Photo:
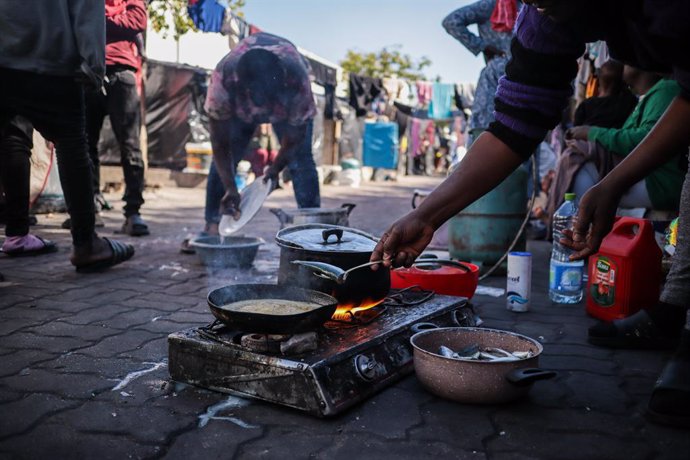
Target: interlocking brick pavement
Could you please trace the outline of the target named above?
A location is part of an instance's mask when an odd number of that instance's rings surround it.
[[[40,216],[35,232],[60,244],[60,252],[36,258],[10,259],[0,256],[0,272],[7,278],[0,285],[0,458],[239,458],[396,459],[441,458],[476,459],[685,459],[690,449],[688,433],[648,424],[642,414],[650,391],[667,353],[600,349],[586,344],[586,328],[594,322],[584,314],[583,306],[551,306],[546,294],[549,244],[531,242],[534,259],[532,311],[523,315],[506,311],[504,299],[476,295],[474,302],[487,326],[516,330],[543,341],[545,349],[541,365],[559,370],[558,378],[535,384],[527,400],[504,406],[475,406],[454,404],[427,393],[412,375],[338,417],[322,420],[288,409],[199,389],[171,381],[167,369],[167,334],[211,321],[204,297],[211,288],[239,282],[276,282],[279,251],[273,240],[279,222],[264,208],[243,232],[266,240],[251,270],[206,270],[191,256],[178,253],[182,238],[201,229],[204,189],[163,188],[147,193],[144,213],[153,235],[143,238],[117,237],[135,244],[138,253],[132,261],[100,274],[79,275],[68,264],[69,235],[59,227],[65,215]],[[359,189],[323,187],[324,206],[337,206],[344,202],[357,202],[350,225],[378,234],[408,210],[413,188],[431,188],[439,179],[406,177],[398,183],[367,183]],[[290,190],[277,190],[265,207],[294,207]],[[120,211],[107,211],[102,235],[109,236],[121,225]],[[504,288],[506,279],[497,276],[484,284]],[[120,207],[118,195],[107,198]]]

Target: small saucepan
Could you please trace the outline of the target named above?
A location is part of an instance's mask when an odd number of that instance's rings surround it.
[[[417,378],[427,390],[441,397],[459,402],[473,404],[494,404],[505,403],[525,396],[529,391],[533,382],[554,377],[556,372],[538,368],[538,360],[543,348],[539,342],[526,336],[502,330],[468,327],[438,328],[430,324],[427,330],[422,327],[417,327],[418,332],[410,338],[414,351],[414,365]],[[511,352],[531,352],[531,356],[515,361],[483,361],[445,357],[440,354],[439,349],[443,346],[455,351],[465,349],[476,344],[481,348],[498,348]]]

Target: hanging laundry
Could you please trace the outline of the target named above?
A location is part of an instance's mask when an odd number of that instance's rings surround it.
[[[426,107],[428,103],[430,103],[433,91],[432,83],[425,81],[417,81],[416,83],[418,102],[420,106]]]
[[[226,13],[224,22],[220,33],[229,37],[229,48],[232,49],[239,44],[239,42],[249,35],[249,24],[242,18],[236,15],[229,10]]]
[[[452,117],[452,103],[455,90],[455,85],[446,83],[434,82],[433,87],[431,101],[428,112],[429,117],[435,119],[446,119]]]
[[[187,10],[189,15],[197,29],[203,32],[221,32],[223,25],[228,4],[226,0],[189,0]]]
[[[369,110],[372,103],[383,91],[383,85],[381,79],[357,75],[350,72],[349,79],[349,103],[355,110],[358,117],[366,115]]]
[[[512,32],[517,18],[518,12],[517,0],[497,0],[490,18],[492,29],[499,32]]]
[[[323,86],[325,91],[325,102],[324,115],[326,119],[333,119],[334,115],[335,99],[335,90],[337,83],[337,70],[311,58],[305,57],[311,68],[311,73],[314,78],[314,82],[321,86]]]

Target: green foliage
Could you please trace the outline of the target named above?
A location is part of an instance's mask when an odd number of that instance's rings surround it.
[[[358,74],[378,78],[397,76],[397,77],[410,80],[422,79],[426,79],[423,69],[431,65],[431,61],[428,57],[424,56],[415,61],[409,54],[404,54],[400,51],[401,45],[394,45],[390,47],[385,47],[377,53],[373,52],[362,53],[352,50],[348,50],[345,58],[340,63],[344,70]]]
[[[192,20],[187,13],[188,0],[150,0],[148,6],[149,20],[153,29],[158,32],[166,39],[171,31],[174,39],[178,41],[180,37],[190,31],[196,30]],[[245,0],[229,0],[229,5],[232,11],[239,16],[242,16],[241,8],[245,5]]]

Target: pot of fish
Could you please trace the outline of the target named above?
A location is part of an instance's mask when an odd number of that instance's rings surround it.
[[[544,351],[542,345],[534,339],[516,333],[495,329],[466,327],[454,328],[438,328],[430,324],[426,330],[423,324],[417,326],[418,332],[410,338],[413,349],[415,371],[418,379],[427,390],[441,397],[459,402],[473,404],[494,404],[505,403],[525,396],[529,391],[533,382],[554,377],[555,372],[538,368],[539,355]]]

